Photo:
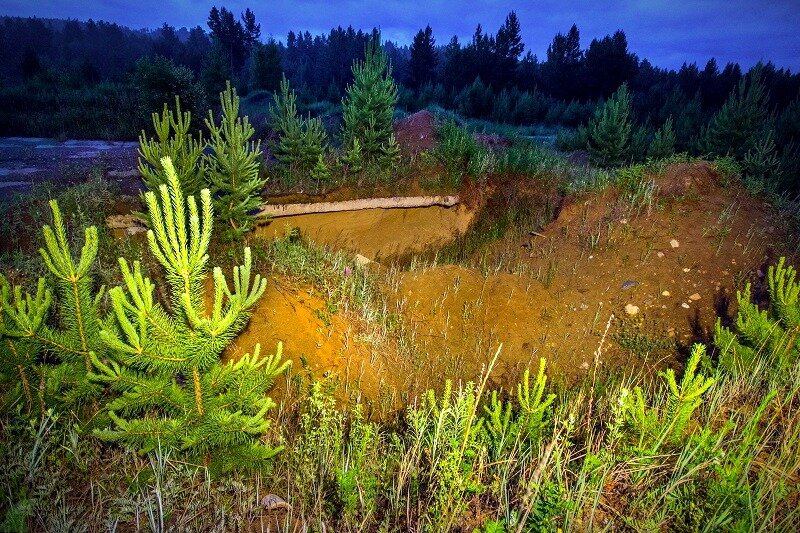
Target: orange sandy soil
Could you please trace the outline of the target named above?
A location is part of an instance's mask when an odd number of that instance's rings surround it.
[[[399,325],[385,336],[375,335],[354,313],[327,313],[324,300],[311,289],[273,278],[246,331],[228,353],[229,357],[251,349],[256,341],[269,350],[280,340],[284,343],[284,354],[295,361],[295,373],[304,367],[318,377],[326,373],[338,376],[348,393],[358,389],[368,400],[390,401],[407,400],[429,387],[440,387],[446,379],[475,379],[502,343],[498,366],[491,376],[495,384],[512,385],[526,367],[538,365],[538,357],[546,357],[550,377],[568,383],[593,369],[597,347],[610,319],[610,328],[597,363],[601,369],[621,367],[648,372],[666,364],[680,364],[680,355],[695,341],[710,341],[717,315],[728,321],[734,312],[736,289],[751,280],[758,290],[767,266],[785,254],[797,265],[796,242],[772,209],[736,186],[722,187],[712,167],[705,163],[675,165],[656,178],[659,189],[654,207],[632,214],[613,189],[600,196],[568,199],[558,218],[534,235],[523,228],[492,245],[480,262],[491,272],[456,265],[398,271],[383,267],[374,268],[385,293],[388,311],[398,317]],[[278,224],[300,227],[311,240],[375,257],[441,243],[462,229],[469,216],[456,210],[433,208],[401,212],[320,214],[277,219]],[[627,303],[639,307],[635,316],[625,313]],[[490,266],[503,263],[504,269],[495,273]]]

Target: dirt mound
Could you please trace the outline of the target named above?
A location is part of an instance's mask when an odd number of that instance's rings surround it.
[[[683,196],[691,192],[702,194],[706,194],[720,182],[719,176],[712,163],[704,161],[675,164],[667,167],[662,174],[655,176],[655,182],[661,194],[668,196]]]
[[[394,125],[395,136],[400,148],[402,155],[409,157],[416,155],[422,152],[430,150],[434,147],[436,142],[435,129],[435,118],[433,114],[425,109],[396,122]]]
[[[310,371],[315,377],[320,378],[329,373],[338,377],[342,386],[339,392],[345,397],[353,386],[368,398],[374,399],[379,397],[383,382],[394,366],[388,363],[390,350],[369,341],[369,337],[363,334],[364,326],[354,319],[339,313],[331,313],[324,299],[310,288],[296,287],[284,279],[271,277],[264,295],[255,306],[252,316],[246,328],[226,351],[224,355],[224,360],[235,359],[253,350],[257,343],[261,344],[262,353],[274,353],[278,342],[283,342],[283,358],[292,359],[295,373]]]

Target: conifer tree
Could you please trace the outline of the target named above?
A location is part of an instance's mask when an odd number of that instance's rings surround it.
[[[431,27],[427,25],[424,30],[420,29],[414,38],[410,48],[409,73],[410,77],[411,87],[417,90],[421,89],[424,85],[433,81],[435,68],[438,61],[435,45],[435,39],[433,36]]]
[[[85,406],[100,394],[101,388],[90,379],[92,368],[91,352],[95,352],[101,356],[105,351],[100,338],[101,323],[99,305],[104,289],[93,295],[90,271],[98,251],[97,229],[93,226],[86,229],[83,247],[76,261],[69,245],[64,221],[56,201],[52,199],[50,206],[53,217],[53,226],[43,226],[45,247],[40,249],[41,256],[54,281],[58,315],[56,321],[48,321],[50,308],[53,298],[44,278],[39,279],[35,296],[25,293],[20,286],[11,287],[5,278],[0,275],[0,339],[0,364],[5,379],[18,379],[20,387],[14,389],[23,396],[29,412],[51,403],[63,404],[69,408]]]
[[[593,160],[603,166],[618,166],[624,163],[630,146],[632,125],[631,118],[631,104],[627,85],[623,84],[604,105],[598,107],[589,125],[589,139],[588,148]]]
[[[399,147],[396,142],[392,126],[393,113],[398,97],[398,91],[391,75],[391,69],[385,53],[380,46],[380,35],[378,34],[366,44],[364,60],[354,62],[352,68],[354,82],[349,86],[342,102],[344,119],[343,142],[346,153],[354,150],[355,141],[358,140],[362,157],[365,164],[377,164],[382,167],[388,166],[399,158]]]
[[[274,94],[274,102],[270,109],[272,122],[271,126],[280,135],[279,139],[273,146],[273,152],[287,176],[294,180],[298,179],[311,172],[322,158],[327,146],[327,134],[319,118],[303,118],[298,116],[296,104],[296,94],[290,87],[288,80],[284,76],[280,86],[280,93]]]
[[[251,212],[260,206],[260,190],[266,181],[259,178],[261,156],[260,141],[254,143],[249,141],[255,132],[247,117],[239,117],[239,97],[228,81],[227,88],[220,95],[222,114],[219,126],[216,122],[212,110],[204,121],[210,132],[210,146],[213,152],[205,156],[205,162],[208,172],[208,178],[218,217],[225,227],[225,236],[234,239],[240,238],[254,226],[254,218]]]
[[[657,130],[648,148],[647,155],[653,159],[661,159],[669,156],[674,153],[675,141],[675,133],[673,125],[672,117],[670,116],[660,129]]]
[[[781,257],[777,265],[769,267],[767,277],[770,306],[766,309],[759,309],[758,305],[751,302],[751,286],[748,282],[743,291],[737,292],[738,309],[735,332],[721,324],[719,318],[716,324],[714,341],[719,351],[719,363],[726,369],[734,373],[747,372],[759,358],[767,359],[773,368],[780,372],[790,368],[800,356],[800,281],[797,276],[797,271]]]
[[[758,65],[744,78],[740,81],[737,87],[732,91],[720,110],[713,116],[702,134],[702,146],[709,153],[722,156],[731,155],[741,162],[745,155],[755,144],[759,139],[759,135],[769,114],[768,107],[768,94],[762,80],[762,68]]]
[[[153,282],[143,275],[138,260],[131,266],[124,258],[119,260],[125,285],[109,290],[114,313],[100,334],[114,356],[108,363],[94,357],[98,381],[109,384],[120,395],[107,405],[113,426],[96,434],[103,439],[119,442],[145,453],[162,446],[180,452],[190,460],[202,461],[222,470],[235,467],[256,467],[279,451],[259,441],[269,425],[264,414],[275,404],[266,395],[274,380],[290,363],[281,361],[281,346],[274,356],[262,357],[258,344],[252,354],[223,364],[220,354],[247,323],[251,309],[264,292],[266,281],[259,275],[251,276],[251,255],[249,247],[244,249],[244,264],[233,269],[233,290],[219,267],[213,270],[213,296],[209,310],[202,295],[208,257],[207,253],[212,231],[212,201],[209,189],[201,190],[199,208],[193,196],[183,197],[172,163],[166,157],[162,163],[167,183],[145,194],[152,229],[147,233],[150,250],[164,269],[171,292],[170,305],[165,307],[155,299]]]
[[[165,102],[162,114],[152,113],[152,120],[157,138],[148,138],[143,129],[139,137],[139,157],[138,168],[149,190],[156,190],[163,182],[163,169],[161,165],[161,158],[169,156],[176,170],[183,194],[196,194],[201,188],[205,171],[202,155],[206,145],[202,138],[203,133],[199,132],[196,140],[189,131],[191,123],[191,112],[181,112],[180,99],[175,96],[175,111],[169,109]]]

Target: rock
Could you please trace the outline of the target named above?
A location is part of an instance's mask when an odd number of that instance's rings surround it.
[[[701,295],[699,293],[695,293],[688,297],[692,301],[696,301],[701,299]]]
[[[690,269],[688,268],[684,268],[682,269],[684,273],[686,273],[690,272]]]
[[[622,290],[627,290],[631,288],[635,287],[639,285],[638,281],[631,280],[627,280],[623,282],[622,287],[621,285]]]
[[[122,231],[127,235],[134,235],[142,232],[146,232],[147,228],[142,225],[140,221],[130,214],[125,215],[113,215],[106,218],[106,224],[109,229]]]
[[[356,254],[354,257],[354,260],[357,265],[363,267],[368,265],[373,262],[372,260],[360,254]]]
[[[262,504],[266,511],[276,511],[283,510],[287,511],[291,510],[292,506],[281,497],[273,494],[267,494],[262,500]]]
[[[671,293],[668,291],[666,290],[661,293],[662,296],[667,297],[671,296]]]
[[[666,257],[664,256],[666,255],[662,252],[661,251],[657,252],[657,257],[662,258]]]
[[[689,309],[689,304],[684,302],[684,303],[681,304],[682,307],[686,309]]]
[[[626,304],[625,309],[626,314],[633,316],[639,313],[639,307],[631,304]]]
[[[138,178],[142,176],[138,169],[133,169],[125,171],[120,171],[112,170],[108,171],[108,177],[116,179],[129,179]]]
[[[670,242],[670,246],[673,248],[677,248],[679,247],[679,243],[676,239],[672,239]]]

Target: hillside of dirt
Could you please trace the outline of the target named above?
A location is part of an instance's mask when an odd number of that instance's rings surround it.
[[[442,384],[443,377],[474,380],[502,343],[502,351],[492,380],[507,385],[541,357],[547,358],[550,376],[569,382],[595,368],[626,367],[636,372],[678,363],[692,342],[710,342],[716,318],[728,323],[735,312],[735,293],[748,281],[759,291],[768,265],[784,254],[797,263],[796,239],[771,208],[737,185],[723,186],[713,166],[703,162],[674,166],[653,177],[657,190],[653,203],[636,210],[613,188],[600,195],[567,198],[557,218],[537,232],[522,228],[491,245],[481,260],[484,265],[505,265],[500,269],[445,265],[398,270],[387,265],[373,268],[386,297],[388,312],[400,318],[402,334],[412,349],[401,351],[397,342],[365,343],[365,325],[355,315],[324,315],[324,302],[305,288],[274,282],[233,351],[249,350],[256,339],[268,345],[283,341],[285,353],[316,374],[335,373],[346,382],[360,381],[364,394],[374,399],[391,389],[406,397]],[[274,235],[297,226],[311,241],[375,258],[404,247],[423,249],[435,245],[456,228],[463,232],[474,213],[435,209],[323,214],[275,220]]]

